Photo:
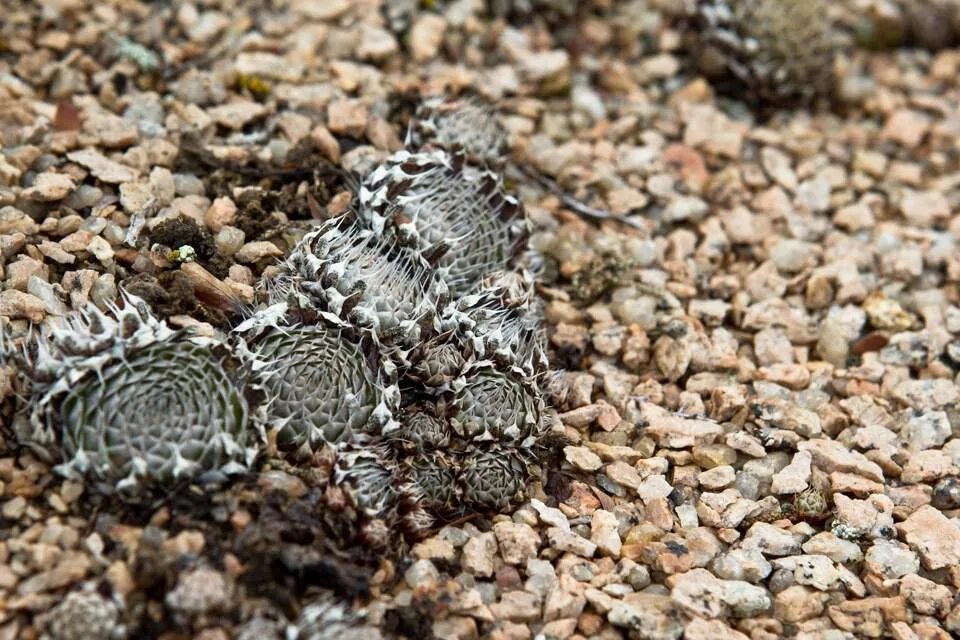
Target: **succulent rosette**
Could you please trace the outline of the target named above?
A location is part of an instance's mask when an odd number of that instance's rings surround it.
[[[477,359],[491,359],[501,365],[518,367],[528,375],[535,375],[544,371],[547,365],[545,332],[543,328],[543,304],[534,296],[529,274],[519,273],[514,275],[496,274],[487,278],[479,292],[461,297],[446,307],[436,323],[440,330],[455,335]]]
[[[499,370],[486,361],[481,361],[472,365],[461,379],[455,380],[451,411],[451,424],[454,431],[460,438],[470,441],[494,441],[521,444],[534,435],[541,418],[541,402],[535,385],[519,372]]]
[[[274,300],[288,301],[300,307],[331,313],[345,323],[370,332],[374,340],[401,353],[419,342],[422,326],[431,322],[437,311],[447,300],[447,288],[432,266],[421,256],[398,246],[393,242],[357,225],[348,217],[329,221],[304,237],[287,260],[274,288],[277,293]]]
[[[492,450],[477,453],[466,458],[460,476],[463,498],[469,507],[482,512],[489,512],[505,509],[520,499],[528,476],[525,461],[517,454],[509,450]]]
[[[418,456],[408,463],[408,476],[419,503],[431,513],[440,517],[462,512],[462,491],[458,481],[459,467],[456,460],[441,454]]]
[[[399,391],[394,383],[395,369],[389,360],[381,356],[378,347],[366,334],[343,323],[327,313],[316,317],[313,324],[286,325],[270,319],[278,314],[266,312],[255,316],[237,328],[237,332],[244,336],[258,378],[267,398],[265,417],[268,428],[277,428],[277,444],[283,449],[302,449],[313,451],[325,444],[370,440],[398,427],[392,415],[399,402]]]
[[[450,445],[452,432],[446,418],[440,415],[436,406],[430,403],[425,403],[419,406],[408,407],[400,420],[400,426],[387,436],[387,440],[395,447],[407,452],[428,452],[447,449]]]
[[[379,236],[391,238],[398,244],[411,247],[425,256],[437,256],[438,273],[444,280],[454,298],[470,292],[490,273],[507,267],[520,252],[528,234],[527,224],[520,202],[503,192],[499,178],[491,172],[465,164],[464,156],[433,150],[419,153],[398,152],[365,179],[359,194],[358,221]]]
[[[125,293],[119,305],[111,306],[105,313],[92,306],[65,319],[59,326],[43,329],[20,357],[29,397],[29,430],[19,434],[25,443],[43,451],[56,443],[64,462],[57,468],[66,475],[82,475],[126,489],[171,482],[183,478],[215,479],[247,469],[255,456],[262,435],[255,389],[247,385],[248,366],[226,341],[173,331],[151,314],[145,302]]]
[[[416,111],[408,132],[407,147],[413,149],[438,148],[464,155],[472,162],[494,166],[502,163],[509,153],[507,134],[497,118],[494,109],[477,99],[465,98],[452,99],[436,96],[424,101]]]

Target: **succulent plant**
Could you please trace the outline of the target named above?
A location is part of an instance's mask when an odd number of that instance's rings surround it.
[[[430,322],[439,306],[447,300],[447,289],[434,268],[420,256],[369,230],[359,227],[348,217],[329,221],[303,238],[286,262],[282,275],[273,283],[274,301],[291,301],[296,306],[330,313],[351,325],[370,331],[377,343],[395,346],[400,349],[414,345],[419,341],[421,324]]]
[[[331,318],[321,318],[313,325],[280,326],[273,324],[259,324],[255,321],[244,324],[242,333],[247,337],[261,384],[267,395],[266,416],[267,427],[278,427],[277,441],[281,448],[315,450],[318,446],[378,436],[396,427],[392,412],[399,400],[399,391],[391,382],[392,365],[380,356],[376,346],[351,328]]]
[[[495,277],[488,278],[479,293],[462,297],[444,309],[437,323],[442,330],[457,336],[467,352],[477,359],[492,359],[504,366],[516,366],[529,375],[537,374],[545,370],[547,364],[546,351],[546,337],[543,327],[543,305],[533,294],[532,287],[523,287],[529,280],[529,276],[520,274],[509,279],[497,273]]]
[[[415,355],[411,357],[412,364],[407,373],[407,378],[413,378],[425,385],[436,388],[445,387],[462,374],[467,362],[465,353],[462,345],[445,337],[441,336],[426,342],[417,349]]]
[[[576,15],[579,6],[592,4],[581,0],[487,0],[488,11],[495,16],[502,16],[517,19],[537,15],[544,15],[555,21],[563,19],[569,19]]]
[[[245,470],[256,454],[259,424],[251,414],[252,390],[245,385],[246,366],[225,342],[170,330],[163,322],[154,318],[143,301],[125,293],[120,306],[111,306],[105,314],[92,305],[67,319],[59,326],[44,330],[21,357],[22,370],[27,379],[30,431],[20,433],[22,442],[43,450],[56,442],[65,461],[58,469],[66,475],[82,474],[115,484],[122,489],[183,478],[215,478]]]
[[[396,511],[409,494],[409,488],[388,448],[381,446],[357,446],[347,445],[339,448],[336,453],[336,463],[333,479],[336,484],[347,491],[356,507],[370,517],[381,519],[389,523],[396,520]]]
[[[935,51],[960,44],[960,3],[956,0],[861,0],[848,8],[845,22],[851,27],[857,42],[864,46],[875,49],[884,49],[907,45],[916,46]]]
[[[422,452],[440,450],[446,448],[450,441],[451,434],[449,425],[444,418],[438,416],[436,408],[431,405],[422,407],[411,407],[401,419],[399,428],[391,432],[387,437],[388,441],[395,446],[405,450]]]
[[[508,507],[519,499],[528,475],[524,462],[518,455],[507,450],[503,451],[492,450],[481,452],[466,458],[460,477],[463,497],[468,506],[483,512],[501,510]]]
[[[412,487],[416,494],[419,503],[432,513],[441,516],[457,513],[462,507],[461,500],[462,495],[458,482],[458,467],[444,456],[439,454],[419,456],[409,463],[409,471]]]
[[[519,374],[511,371],[500,371],[488,363],[481,361],[472,366],[455,385],[451,423],[453,429],[458,436],[466,440],[508,442],[520,443],[532,436],[540,420],[540,401],[535,387]]]
[[[836,45],[835,35],[826,0],[698,0],[696,10],[698,21],[697,63],[701,71],[710,78],[735,80],[732,89],[746,101],[778,104],[804,102],[829,93],[832,88],[833,61]]]
[[[372,547],[385,548],[396,544],[398,532],[414,537],[421,537],[433,524],[433,518],[419,498],[419,494],[402,465],[398,464],[393,450],[388,445],[370,446],[341,445],[335,452],[335,464],[331,481],[340,491],[345,493],[356,512],[356,519],[361,539]]]
[[[453,298],[472,292],[482,279],[492,272],[506,268],[521,250],[528,231],[522,208],[516,199],[504,194],[495,174],[465,164],[464,157],[436,150],[414,154],[406,151],[399,151],[366,179],[360,191],[358,219],[375,234],[393,239],[397,244],[412,247],[430,261],[435,254],[439,274],[445,281]]]
[[[417,18],[421,4],[420,0],[395,0],[394,2],[386,3],[380,8],[386,25],[394,34],[401,35],[406,33]]]
[[[434,97],[424,101],[415,113],[407,137],[407,146],[412,149],[440,148],[452,153],[460,153],[473,162],[494,166],[503,163],[508,153],[507,133],[498,120],[494,109],[478,100],[469,98],[453,99]]]
[[[220,470],[226,472],[242,470],[246,458],[246,446],[250,440],[249,409],[241,388],[231,377],[228,352],[212,349],[209,344],[180,340],[149,345],[110,365],[77,381],[60,402],[59,421],[62,428],[62,450],[75,470],[124,484],[143,478],[153,481],[164,481]]]

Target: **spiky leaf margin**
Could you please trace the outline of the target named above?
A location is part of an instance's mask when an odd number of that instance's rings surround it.
[[[529,232],[529,226],[519,201],[505,193],[496,174],[466,164],[463,156],[437,150],[419,153],[398,152],[369,175],[360,189],[357,220],[379,236],[391,238],[398,244],[414,248],[429,260],[436,260],[439,275],[444,278],[453,296],[458,297],[470,292],[489,274],[507,268],[521,252]]]
[[[275,294],[272,302],[287,302],[293,307],[329,313],[346,323],[369,332],[378,345],[400,358],[420,340],[422,327],[431,325],[437,313],[448,300],[448,289],[431,264],[418,255],[369,230],[355,225],[349,217],[329,221],[304,237],[288,258],[271,287]]]
[[[434,96],[423,101],[416,112],[408,130],[406,147],[418,150],[437,148],[464,155],[472,162],[483,165],[496,166],[503,164],[509,152],[507,132],[499,122],[494,108],[476,98],[449,98]]]

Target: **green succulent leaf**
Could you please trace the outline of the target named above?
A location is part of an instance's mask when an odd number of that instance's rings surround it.
[[[271,329],[252,346],[255,357],[263,363],[262,372],[263,386],[268,398],[267,419],[270,426],[280,426],[277,443],[286,448],[298,448],[305,445],[312,449],[322,444],[343,442],[354,436],[379,432],[390,418],[385,405],[387,394],[381,383],[380,374],[364,354],[360,345],[335,328],[319,325]]]
[[[485,366],[477,368],[464,378],[463,386],[457,390],[454,401],[456,412],[451,421],[454,429],[459,436],[465,439],[519,442],[530,436],[533,428],[539,421],[537,399],[532,388],[525,385],[518,376]]]
[[[248,462],[248,446],[255,440],[250,424],[248,403],[226,365],[227,356],[217,353],[208,343],[180,340],[153,343],[85,377],[72,387],[59,404],[59,420],[62,430],[62,447],[70,468],[125,486],[141,481],[164,482],[183,477],[195,477],[209,472],[241,470]]]
[[[466,458],[460,480],[464,499],[470,506],[480,511],[495,511],[507,508],[519,498],[527,476],[524,465],[518,456],[507,451],[486,451]]]

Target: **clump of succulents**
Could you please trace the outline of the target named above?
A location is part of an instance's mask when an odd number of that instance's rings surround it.
[[[152,315],[144,301],[126,293],[104,313],[92,305],[52,326],[45,326],[19,353],[7,348],[4,352],[18,363],[27,400],[18,432],[21,441],[46,455],[53,445],[58,445],[62,460],[58,468],[65,475],[85,475],[126,490],[145,484],[166,483],[180,478],[218,479],[247,469],[255,456],[261,433],[255,387],[247,384],[247,364],[235,354],[229,342],[174,331]]]
[[[697,23],[695,54],[700,71],[709,78],[718,79],[722,88],[725,80],[736,95],[750,102],[781,104],[802,103],[827,94],[832,90],[834,58],[837,42],[826,0],[697,0],[695,12]]]
[[[383,548],[396,542],[398,532],[419,537],[435,523],[475,512],[501,510],[521,497],[529,475],[551,444],[549,413],[539,385],[547,369],[542,318],[529,274],[518,266],[529,227],[519,202],[503,192],[500,178],[488,168],[502,161],[506,140],[488,109],[472,102],[452,111],[446,102],[432,101],[410,128],[419,151],[398,153],[364,179],[353,210],[308,232],[267,285],[269,305],[254,312],[225,337],[211,338],[173,330],[153,316],[143,301],[127,294],[105,313],[92,307],[43,332],[23,353],[1,352],[21,360],[26,392],[23,440],[42,449],[56,443],[63,455],[62,469],[123,487],[169,483],[180,478],[218,478],[249,468],[262,444],[295,462],[310,459],[323,483],[322,504],[367,544]]]
[[[465,462],[462,479],[464,500],[474,509],[490,511],[504,509],[521,497],[527,476],[526,463],[516,452],[508,450],[490,450],[471,457]]]

